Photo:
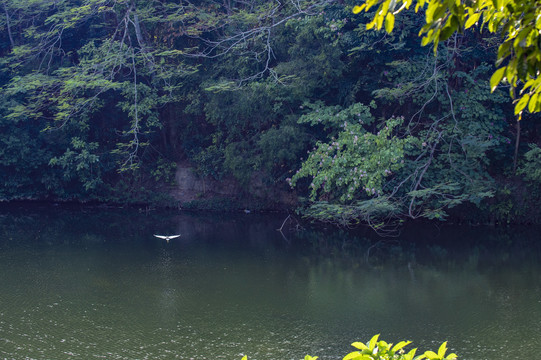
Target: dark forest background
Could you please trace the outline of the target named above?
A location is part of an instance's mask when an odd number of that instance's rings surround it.
[[[252,196],[254,181],[268,189],[267,195],[249,202],[254,210],[300,206],[306,216],[343,225],[363,221],[374,227],[407,219],[452,219],[474,223],[531,223],[540,221],[541,156],[538,115],[525,114],[518,123],[508,89],[503,84],[491,94],[489,85],[500,37],[471,29],[439,44],[436,56],[431,46],[422,47],[417,33],[424,23],[423,14],[410,11],[397,19],[393,33],[364,30],[372,14],[353,15],[353,1],[303,0],[192,1],[144,0],[3,0],[0,19],[0,199],[131,203],[241,210]],[[180,203],[170,197],[178,166],[191,168],[197,177],[214,183],[235,182],[235,191],[224,197],[201,197],[200,202]],[[287,192],[295,195],[295,204],[285,204],[271,194]]]

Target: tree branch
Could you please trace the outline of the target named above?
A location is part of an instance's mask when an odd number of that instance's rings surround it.
[[[10,43],[12,50],[15,46],[15,42],[14,42],[11,30],[10,20],[10,16],[7,8],[6,1],[3,1],[3,6],[6,18],[6,25],[8,33],[9,41],[10,39]]]

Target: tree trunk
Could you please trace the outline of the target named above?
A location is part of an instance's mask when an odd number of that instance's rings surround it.
[[[10,22],[10,18],[6,3],[4,0],[3,5],[4,9],[6,18],[6,25],[10,42],[10,43],[12,50],[15,46],[11,30]]]
[[[520,120],[517,120],[516,127],[517,132],[516,137],[515,147],[513,163],[513,173],[516,174],[517,164],[518,158],[518,154],[520,141],[521,129]]]
[[[145,55],[145,59],[148,63],[149,68],[151,77],[154,77],[154,67],[155,65],[152,57],[149,53],[149,49],[147,48],[141,27],[139,19],[137,12],[136,5],[134,0],[132,0],[130,8],[133,13],[133,23],[135,31],[137,42],[142,51]]]
[[[133,11],[134,16],[134,20],[133,22],[135,30],[137,41],[143,52],[146,52],[146,48],[140,25],[139,19],[134,1],[132,0],[131,3],[131,7]]]

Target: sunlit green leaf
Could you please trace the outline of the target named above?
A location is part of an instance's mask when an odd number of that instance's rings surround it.
[[[345,360],[360,360],[364,357],[363,356],[360,352],[353,352],[348,354],[342,359]]]
[[[442,358],[443,359],[447,350],[447,342],[443,342],[438,350],[438,357]]]
[[[387,33],[391,33],[394,27],[395,17],[391,12],[387,13],[385,20],[385,29]]]
[[[496,89],[498,85],[501,81],[506,71],[506,67],[502,67],[502,68],[497,69],[493,74],[490,79],[490,85],[492,93]]]
[[[355,5],[353,8],[352,12],[355,14],[361,13],[360,12],[364,9],[366,5],[364,4],[360,5],[359,7],[359,5]]]
[[[538,93],[534,93],[530,98],[528,105],[528,110],[530,113],[534,113],[536,109],[537,105]]]
[[[361,350],[369,350],[369,349],[364,343],[360,342],[353,342],[355,343],[350,344],[354,347]]]
[[[524,94],[519,100],[515,106],[514,113],[516,115],[518,115],[520,113],[521,113],[528,103],[530,96],[529,94]]]
[[[402,341],[393,346],[392,351],[395,352],[403,348],[411,343],[411,341]]]
[[[376,27],[378,30],[382,28],[385,18],[385,16],[383,15],[378,15],[375,17],[376,23]]]
[[[472,15],[468,18],[468,19],[465,24],[465,29],[467,29],[471,27],[472,26],[477,23],[480,17],[481,13],[476,13]]]
[[[369,346],[368,344],[369,350],[373,350],[376,346],[378,339],[380,335],[381,334],[376,334],[378,335],[373,336],[369,342]]]

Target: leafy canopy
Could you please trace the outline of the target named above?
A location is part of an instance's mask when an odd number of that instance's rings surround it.
[[[357,102],[346,109],[340,111],[340,107],[325,107],[315,106],[314,110],[300,118],[299,123],[321,124],[325,126],[334,125],[343,129],[328,142],[318,142],[300,169],[289,182],[293,187],[301,177],[312,177],[310,200],[316,200],[321,193],[337,195],[342,203],[355,198],[360,190],[371,197],[381,193],[385,182],[385,178],[402,168],[404,163],[404,146],[413,141],[411,137],[400,138],[393,136],[393,128],[401,126],[403,118],[392,118],[386,121],[385,126],[375,134],[367,131],[364,127],[374,121],[367,107]]]
[[[381,29],[383,26],[388,33],[393,31],[396,15],[415,4],[415,11],[425,9],[425,24],[418,33],[422,38],[422,45],[434,43],[434,51],[437,51],[438,43],[448,39],[455,33],[476,25],[493,33],[500,33],[503,40],[498,50],[496,64],[498,68],[493,74],[490,80],[490,85],[492,92],[504,80],[510,85],[510,96],[515,99],[515,92],[517,87],[522,86],[519,96],[515,101],[515,107],[514,111],[520,121],[523,111],[527,108],[530,113],[541,112],[541,79],[540,75],[541,65],[540,33],[541,27],[541,2],[528,0],[477,0],[471,1],[455,0],[367,0],[363,4],[353,7],[353,13],[366,12],[372,8],[377,7],[372,19],[367,25],[367,29]]]

